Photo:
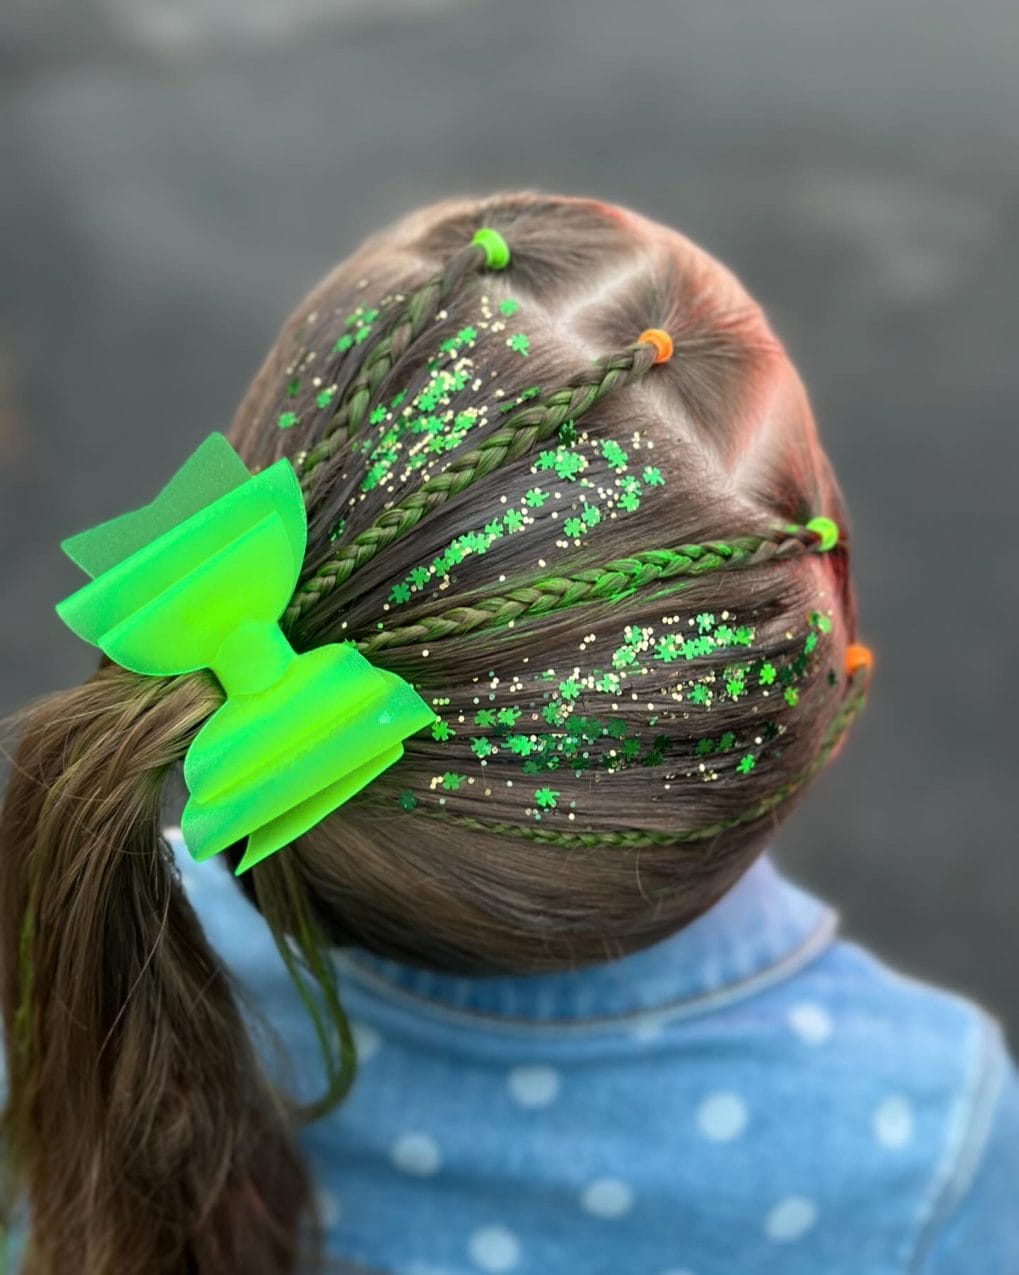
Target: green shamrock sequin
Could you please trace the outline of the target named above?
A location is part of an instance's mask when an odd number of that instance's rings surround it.
[[[522,356],[527,356],[529,353],[529,339],[527,335],[523,333],[514,333],[506,342],[510,349]]]

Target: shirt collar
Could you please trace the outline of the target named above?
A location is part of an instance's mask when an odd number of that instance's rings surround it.
[[[663,940],[622,957],[571,970],[523,975],[459,976],[393,960],[356,946],[342,948],[337,954],[340,970],[353,980],[384,994],[390,993],[403,1004],[439,1005],[471,1014],[528,1021],[592,1021],[747,992],[790,975],[833,941],[841,918],[837,910],[781,874],[766,850],[725,894],[695,920]]]

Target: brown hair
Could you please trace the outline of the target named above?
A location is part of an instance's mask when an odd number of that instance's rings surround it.
[[[709,908],[753,862],[835,749],[861,697],[842,661],[856,630],[843,499],[817,437],[806,391],[764,315],[732,273],[680,234],[616,206],[526,192],[441,202],[374,234],[296,307],[239,406],[228,436],[252,471],[289,456],[304,490],[309,532],[304,571],[282,625],[298,651],[345,639],[416,686],[445,724],[407,739],[402,760],[288,847],[238,879],[263,913],[311,1009],[332,1020],[338,1034],[329,1093],[309,1112],[270,1086],[238,1012],[238,995],[185,898],[158,825],[161,786],[223,695],[211,673],[145,679],[104,660],[85,685],[45,697],[16,716],[20,739],[0,821],[0,933],[9,1094],[4,1126],[10,1197],[22,1190],[31,1211],[26,1275],[217,1275],[295,1271],[314,1197],[293,1138],[298,1123],[341,1099],[355,1078],[354,1046],[333,981],[329,944],[357,944],[398,960],[467,973],[544,971],[609,959],[661,940]],[[409,388],[419,422],[435,403],[421,397],[443,355],[470,354],[469,373],[446,385],[436,449],[416,463],[403,448],[413,414],[396,412]],[[602,513],[565,533],[571,479],[552,485],[563,457],[582,439],[591,446],[586,491]],[[510,266],[495,271],[471,237],[480,225],[497,229],[511,248]],[[666,363],[636,334],[664,328],[675,347]],[[830,517],[842,534],[824,553],[807,522]],[[676,692],[678,656],[683,676],[706,686],[699,699]],[[508,509],[527,523],[525,534],[503,534]],[[627,448],[647,466],[622,482]],[[665,629],[685,625],[679,649]],[[235,867],[243,845],[222,855]]]

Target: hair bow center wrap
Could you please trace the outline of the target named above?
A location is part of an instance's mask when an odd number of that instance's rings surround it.
[[[60,548],[94,580],[55,606],[62,622],[121,666],[145,675],[166,676],[210,668],[226,691],[226,700],[196,734],[183,763],[189,797],[181,818],[181,835],[195,860],[205,860],[246,836],[248,843],[238,874],[287,844],[354,795],[403,755],[403,740],[435,720],[435,713],[404,678],[373,666],[350,641],[322,646],[298,656],[278,625],[299,579],[308,536],[302,492],[289,459],[283,458],[253,477],[223,433],[213,433],[197,448],[152,503],[63,541]]]

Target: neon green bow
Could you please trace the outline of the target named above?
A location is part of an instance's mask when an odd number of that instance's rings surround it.
[[[355,794],[403,755],[403,740],[437,717],[406,680],[372,666],[351,642],[323,646],[298,656],[278,625],[296,587],[305,553],[308,526],[301,490],[291,464],[285,457],[253,477],[224,435],[214,432],[196,449],[152,503],[61,542],[61,549],[94,580],[55,606],[61,621],[124,668],[155,677],[210,668],[228,697],[197,733],[185,757],[184,776],[190,795],[181,819],[181,835],[195,860],[205,860],[247,835],[249,840],[238,875],[294,839]]]

